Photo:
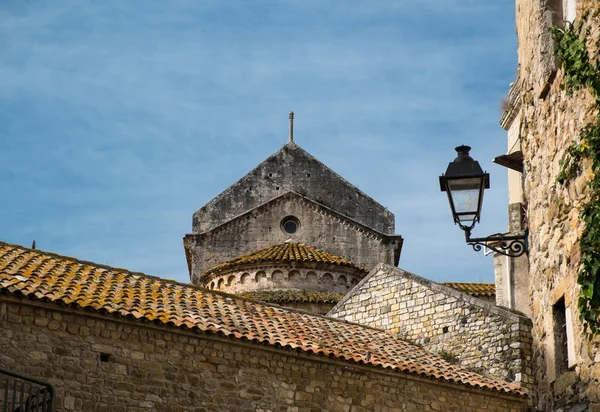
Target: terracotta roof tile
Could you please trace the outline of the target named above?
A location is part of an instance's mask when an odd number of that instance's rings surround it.
[[[382,331],[334,319],[233,297],[194,286],[95,264],[36,250],[29,249],[0,242],[0,292],[111,313],[214,334],[297,350],[439,380],[523,396],[523,392],[515,385],[484,377],[447,362],[421,348]]]
[[[277,303],[338,303],[344,295],[340,293],[333,293],[302,290],[275,290],[269,291],[246,292],[240,295],[242,297],[266,302]]]
[[[305,244],[299,243],[286,242],[240,256],[214,267],[205,272],[206,275],[223,272],[241,265],[257,263],[288,262],[312,262],[323,263],[342,266],[359,270],[366,273],[369,271],[360,267],[345,259]]]
[[[478,296],[495,297],[495,284],[479,283],[466,283],[452,282],[442,283],[444,285],[473,296]]]

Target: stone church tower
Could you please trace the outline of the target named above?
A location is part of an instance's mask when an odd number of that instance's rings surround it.
[[[194,213],[192,233],[185,236],[184,243],[190,276],[192,283],[236,294],[281,291],[333,293],[344,294],[378,263],[398,265],[402,244],[402,236],[394,234],[394,215],[388,210],[334,172],[295,143],[292,134],[292,114],[290,114],[290,141],[234,184]]]

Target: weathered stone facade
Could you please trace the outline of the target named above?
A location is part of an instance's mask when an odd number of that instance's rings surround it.
[[[351,220],[339,213],[295,192],[288,192],[267,203],[249,211],[206,233],[186,235],[184,240],[191,270],[192,283],[198,284],[203,273],[213,267],[236,257],[289,240],[299,243],[305,243],[349,260],[358,265],[368,269],[381,262],[397,265],[402,241],[401,236],[389,236]],[[296,233],[286,233],[281,228],[281,223],[287,216],[294,216],[299,222]]]
[[[553,54],[553,43],[549,30],[552,25],[575,16],[576,20],[591,28],[589,46],[592,56],[597,56],[600,33],[600,5],[596,0],[558,1],[532,0],[516,0],[519,69],[517,85],[522,103],[513,127],[519,131],[518,139],[523,153],[524,179],[523,203],[527,209],[527,222],[529,229],[529,262],[528,285],[520,291],[526,291],[533,321],[534,370],[536,385],[537,406],[541,411],[568,410],[576,405],[587,410],[598,410],[600,403],[600,338],[587,340],[578,317],[577,301],[579,292],[577,277],[580,265],[579,242],[583,227],[578,215],[588,196],[589,168],[585,168],[573,182],[562,187],[556,181],[560,168],[559,162],[568,146],[578,138],[578,132],[594,114],[593,101],[590,94],[584,90],[569,96],[559,87],[564,77]],[[576,8],[566,9],[567,4]]]
[[[3,296],[0,302],[0,365],[22,373],[45,378],[56,387],[59,411],[111,412],[177,411],[271,411],[308,412],[312,411],[379,412],[406,411],[488,411],[517,412],[526,410],[526,399],[400,373],[296,352],[209,334],[187,332],[175,327],[159,326],[119,317]]]
[[[531,321],[525,317],[466,294],[390,266],[380,265],[362,281],[331,310],[328,315],[391,332],[402,338],[415,342],[430,351],[455,360],[462,366],[521,385],[528,390],[532,390],[531,349]]]

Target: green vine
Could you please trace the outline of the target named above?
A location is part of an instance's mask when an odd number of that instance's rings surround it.
[[[566,184],[583,171],[582,162],[587,159],[591,160],[593,177],[589,184],[590,198],[579,214],[584,223],[584,227],[580,241],[581,266],[578,276],[578,282],[581,288],[578,303],[580,318],[586,330],[593,336],[600,332],[600,63],[597,58],[593,61],[586,45],[590,28],[583,29],[581,25],[568,25],[564,28],[553,27],[552,32],[555,43],[556,54],[564,72],[564,78],[561,88],[570,96],[576,91],[585,88],[593,93],[598,115],[581,129],[578,141],[569,146],[560,162],[561,169],[556,181],[561,184]]]

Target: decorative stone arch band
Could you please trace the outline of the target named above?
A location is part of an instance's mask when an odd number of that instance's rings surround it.
[[[249,265],[245,267],[238,267],[222,273],[210,275],[202,278],[202,285],[208,289],[221,291],[234,294],[268,290],[288,290],[293,289],[345,294],[353,287],[366,275],[366,271],[347,268],[334,265],[326,265],[302,267],[295,265]]]

